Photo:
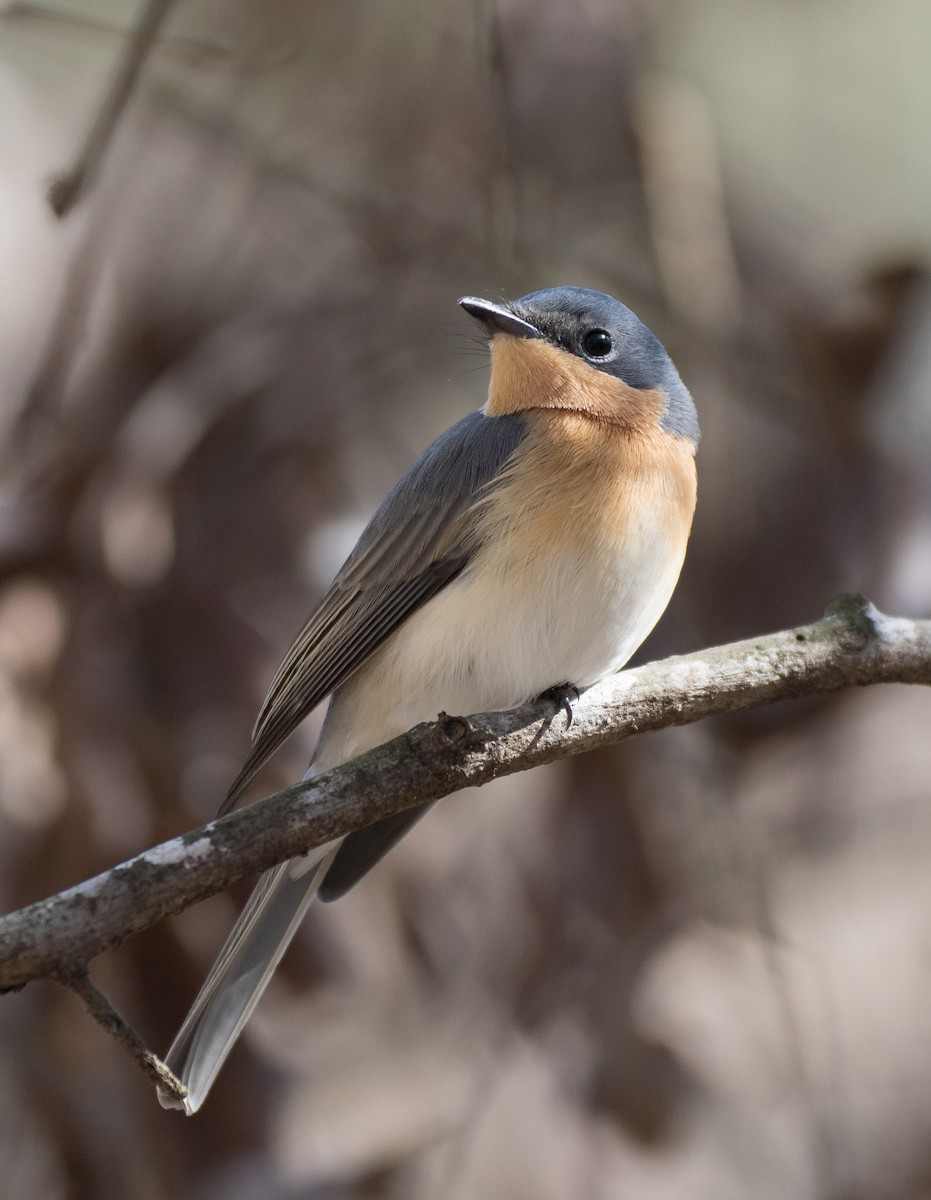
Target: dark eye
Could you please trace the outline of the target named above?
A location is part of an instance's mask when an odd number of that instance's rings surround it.
[[[604,358],[610,354],[613,348],[613,343],[610,335],[604,329],[593,329],[586,332],[582,340],[582,347],[587,356],[593,358]]]

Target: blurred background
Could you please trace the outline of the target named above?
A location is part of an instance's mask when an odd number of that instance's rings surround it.
[[[0,908],[39,899],[211,817],[245,754],[253,718],[279,658],[386,490],[429,440],[484,399],[487,354],[454,301],[466,292],[498,299],[565,282],[615,293],[659,332],[696,399],[703,428],[699,507],[688,561],[674,603],[639,657],[656,657],[812,620],[838,592],[860,590],[888,612],[931,612],[931,11],[923,0],[329,0],[190,0],[172,5],[88,194],[58,221],[44,199],[50,181],[72,165],[142,10],[121,0],[5,0],[0,22]],[[910,1200],[931,1195],[931,695],[887,686],[657,734],[445,801],[353,894],[312,914],[200,1116],[162,1112],[147,1082],[64,989],[40,983],[0,1000],[0,1196],[11,1199],[627,1200]],[[208,902],[93,962],[93,977],[156,1050],[164,1050],[233,920],[245,890]],[[262,776],[268,792],[298,777],[313,747],[318,714]]]

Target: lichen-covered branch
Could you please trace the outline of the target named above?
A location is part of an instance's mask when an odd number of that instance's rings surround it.
[[[570,726],[557,703],[544,699],[512,711],[463,718],[442,716],[347,764],[156,847],[77,886],[0,919],[0,990],[19,988],[33,979],[52,977],[67,981],[80,978],[93,956],[240,879],[378,819],[469,786],[638,734],[789,698],[884,682],[931,684],[931,622],[887,617],[859,597],[844,597],[817,623],[654,663],[603,680],[580,697]]]

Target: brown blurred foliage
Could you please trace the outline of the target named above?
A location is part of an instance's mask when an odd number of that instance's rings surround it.
[[[317,4],[197,1],[175,8],[91,194],[62,225],[42,206],[43,183],[71,160],[134,13],[119,0],[0,8],[0,423],[0,902],[6,910],[41,897],[210,817],[244,754],[253,716],[279,656],[384,492],[430,438],[483,399],[485,353],[454,306],[458,294],[508,296],[563,282],[602,288],[627,301],[662,336],[696,398],[704,430],[697,525],[678,596],[641,655],[653,657],[814,618],[835,593],[860,589],[887,610],[926,615],[931,607],[931,313],[924,141],[912,135],[930,99],[914,5],[753,0],[527,0]],[[147,1084],[65,991],[43,984],[0,1000],[0,1197],[20,1198],[394,1198],[918,1198],[931,1190],[931,1011],[928,1006],[929,696],[892,687],[673,731],[446,801],[349,898],[313,913],[202,1114],[190,1122],[159,1109]],[[234,916],[234,899],[217,899],[94,963],[94,977],[157,1050],[165,1047]],[[313,742],[314,720],[263,777],[269,791],[300,774]]]

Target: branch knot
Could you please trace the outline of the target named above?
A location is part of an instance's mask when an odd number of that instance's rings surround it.
[[[832,601],[825,610],[825,616],[839,620],[844,627],[844,636],[841,643],[843,649],[855,652],[863,651],[872,639],[879,637],[877,620],[879,613],[873,604],[861,594],[844,594]]]

